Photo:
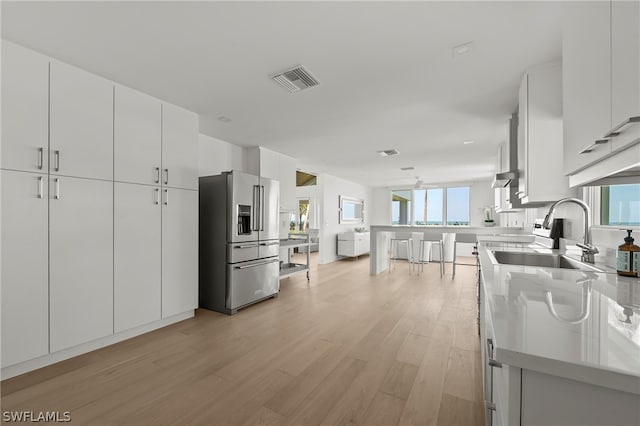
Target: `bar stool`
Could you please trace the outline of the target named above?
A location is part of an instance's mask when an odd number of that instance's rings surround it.
[[[389,263],[389,274],[391,271],[392,259],[395,268],[395,263],[398,256],[398,251],[399,247],[406,245],[407,249],[407,258],[409,265],[409,273],[412,274],[413,270],[414,257],[413,254],[413,240],[411,232],[394,232],[390,240],[388,257]]]
[[[439,251],[440,276],[443,277],[444,273],[444,245],[442,232],[434,231],[425,231],[422,236],[419,242],[419,256],[418,260],[420,264],[420,273],[424,272],[424,264],[432,261],[432,247],[434,243],[438,245]],[[428,261],[425,261],[425,246],[429,246],[429,257]]]
[[[472,233],[456,233],[455,238],[453,256],[453,269],[452,278],[455,278],[456,264],[460,265],[477,266],[477,262],[476,264],[456,263],[457,245],[459,243],[472,243],[477,245],[477,235]]]

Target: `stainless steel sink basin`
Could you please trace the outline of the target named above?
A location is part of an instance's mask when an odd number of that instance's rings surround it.
[[[568,269],[573,269],[597,272],[603,272],[602,270],[594,266],[584,263],[563,255],[554,254],[532,253],[501,251],[493,251],[492,253],[497,263],[502,264],[518,265],[540,267]]]

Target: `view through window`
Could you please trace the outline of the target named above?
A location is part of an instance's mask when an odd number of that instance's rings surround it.
[[[628,184],[624,185],[619,185],[605,186],[601,187],[601,225],[614,226],[640,226],[640,184]]]
[[[450,188],[439,188],[396,190],[392,190],[392,224],[445,226],[469,226],[469,203],[470,187],[452,187]]]

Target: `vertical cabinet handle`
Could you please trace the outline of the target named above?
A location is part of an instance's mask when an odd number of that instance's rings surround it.
[[[160,167],[155,167],[156,176],[155,181],[156,184],[160,183]]]
[[[60,152],[59,150],[55,150],[54,153],[54,171],[59,171],[60,167]]]
[[[44,195],[43,182],[44,180],[42,176],[39,176],[37,179],[38,183],[37,198],[42,199]]]
[[[60,199],[60,179],[58,178],[57,177],[54,181],[54,199]]]
[[[169,172],[168,168],[166,168],[164,169],[165,175],[164,184],[168,184],[169,182]]]
[[[164,205],[168,205],[169,204],[169,200],[168,191],[166,188],[164,191]]]
[[[159,205],[160,203],[160,195],[159,191],[161,191],[157,188],[155,188],[155,205]]]
[[[490,339],[487,339],[487,352],[488,362],[489,366],[498,368],[502,368],[502,364],[499,362],[493,359],[493,353],[494,347],[492,339],[488,338]]]
[[[264,231],[265,213],[265,206],[264,202],[265,198],[265,193],[264,186],[260,186],[260,231]]]
[[[38,169],[41,170],[43,169],[43,161],[44,149],[43,147],[39,147],[37,151],[38,151],[37,166]]]

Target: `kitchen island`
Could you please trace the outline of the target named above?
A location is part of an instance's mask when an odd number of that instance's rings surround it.
[[[557,253],[553,250],[526,243],[485,242],[480,244],[479,252],[481,269],[479,288],[480,329],[486,411],[486,424],[556,424],[600,425],[605,424],[640,424],[640,281],[636,278],[619,277],[615,274],[581,270],[498,264],[492,251],[506,251],[522,253]]]
[[[382,272],[388,268],[388,246],[391,233],[396,232],[412,232],[421,233],[427,231],[443,232],[445,247],[445,253],[452,253],[453,249],[453,236],[457,233],[474,233],[480,235],[523,234],[524,230],[520,227],[478,227],[456,226],[421,226],[417,225],[413,226],[405,225],[371,225],[370,230],[370,275],[376,275]],[[450,260],[451,254],[445,257],[445,261]]]

